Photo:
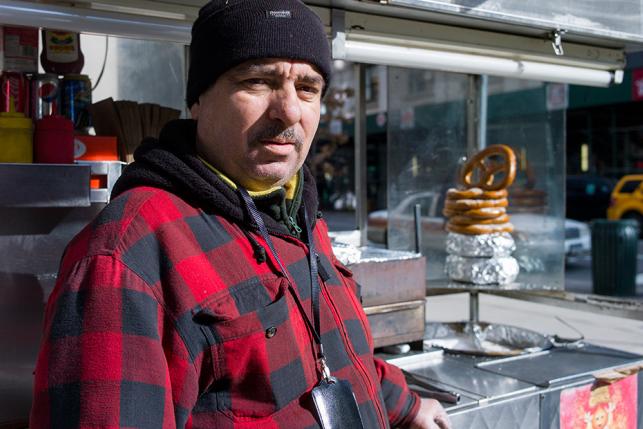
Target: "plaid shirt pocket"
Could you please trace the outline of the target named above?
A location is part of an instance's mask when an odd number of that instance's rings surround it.
[[[313,386],[315,378],[315,365],[303,356],[310,356],[312,346],[304,322],[288,289],[286,280],[280,277],[270,281],[279,281],[277,297],[265,306],[251,307],[237,296],[233,299],[237,309],[242,309],[236,317],[221,315],[221,302],[210,302],[204,306],[199,319],[209,339],[214,378],[214,382],[207,393],[210,403],[216,403],[217,410],[238,421],[269,417],[293,402]],[[256,301],[256,295],[246,293],[247,301]],[[211,313],[214,317],[202,317]],[[273,283],[266,288],[275,288]]]

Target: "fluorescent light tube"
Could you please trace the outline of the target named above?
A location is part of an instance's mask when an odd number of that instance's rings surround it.
[[[143,39],[160,40],[189,44],[190,40],[191,23],[154,17],[118,13],[75,7],[70,7],[11,0],[3,0],[0,4],[0,24],[18,25],[66,30],[72,31],[119,36]]]
[[[622,82],[623,74],[622,70],[613,71],[524,60],[436,50],[358,41],[345,40],[343,44],[343,53],[334,58],[356,62],[412,68],[436,70],[470,74],[490,75],[538,81],[565,83],[588,86],[605,87]],[[333,50],[336,55],[338,50]]]

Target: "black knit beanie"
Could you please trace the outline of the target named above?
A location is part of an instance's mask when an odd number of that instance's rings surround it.
[[[201,9],[192,29],[192,37],[186,99],[189,108],[198,101],[199,97],[226,71],[250,59],[277,58],[305,61],[315,66],[324,79],[327,89],[331,76],[331,58],[330,49],[323,25],[318,16],[300,1],[296,0],[212,0]]]

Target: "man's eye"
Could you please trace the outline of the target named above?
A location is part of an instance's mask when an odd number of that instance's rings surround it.
[[[244,80],[244,84],[251,86],[256,86],[269,85],[269,81],[265,79],[259,78],[253,78]]]
[[[315,87],[317,86],[301,85],[303,86],[298,87],[298,91],[300,91],[309,94],[316,94],[320,92],[319,88]]]

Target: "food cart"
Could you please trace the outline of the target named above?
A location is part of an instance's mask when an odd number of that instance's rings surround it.
[[[643,400],[638,391],[641,356],[573,341],[559,341],[541,333],[533,333],[531,346],[516,347],[503,354],[453,353],[454,347],[432,347],[430,340],[440,336],[447,325],[426,324],[425,297],[464,291],[470,295],[470,321],[460,326],[486,326],[478,318],[479,294],[494,294],[643,319],[643,310],[633,302],[574,296],[564,292],[564,236],[565,112],[570,84],[606,87],[622,82],[626,51],[643,43],[640,23],[643,13],[640,2],[546,1],[537,3],[512,0],[390,0],[386,1],[316,0],[307,2],[325,22],[337,72],[319,132],[330,148],[352,141],[352,188],[356,202],[355,234],[336,234],[336,246],[363,285],[364,307],[371,322],[377,347],[411,342],[412,352],[382,355],[408,372],[412,386],[425,395],[440,393],[456,427],[538,428],[573,427],[580,402],[590,425],[604,417],[613,423],[629,419],[630,427],[643,427],[637,411]],[[58,262],[67,241],[108,202],[109,188],[120,172],[118,162],[81,165],[0,165],[0,248],[4,255],[0,272],[0,341],[7,346],[0,355],[0,427],[25,427],[30,403],[32,372],[39,341],[43,307],[55,281]],[[444,273],[446,236],[441,211],[445,190],[456,185],[454,173],[465,158],[496,142],[512,146],[518,157],[518,175],[511,196],[517,228],[517,256],[521,271],[516,281],[504,286],[475,286],[448,280]],[[189,43],[190,28],[202,0],[108,0],[81,2],[4,0],[0,6],[0,24],[22,25],[171,43],[174,49]],[[369,200],[379,193],[388,211],[385,248],[368,245]],[[380,134],[385,141],[374,175],[369,160],[369,135]],[[91,176],[104,176],[104,189],[89,189]],[[351,198],[337,198],[335,206],[350,205]],[[368,187],[382,176],[374,192]],[[531,333],[519,330],[520,339]]]

